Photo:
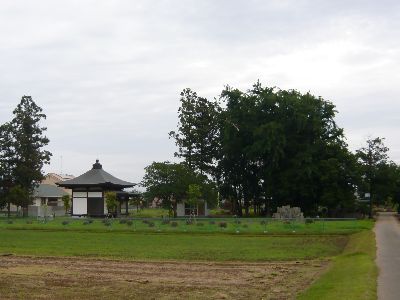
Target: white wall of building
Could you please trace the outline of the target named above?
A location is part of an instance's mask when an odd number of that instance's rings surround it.
[[[177,203],[177,216],[185,216],[185,207],[184,203]]]
[[[87,196],[87,192],[73,192],[73,197],[76,198],[82,197],[83,199],[83,197],[86,198]]]
[[[72,206],[73,210],[72,214],[75,215],[80,215],[87,214],[87,198],[75,198],[74,196]],[[75,192],[74,195],[75,197]]]
[[[88,192],[88,198],[102,198],[103,194],[102,196],[102,192]],[[78,192],[74,192],[74,197],[76,197],[76,193]]]
[[[205,216],[209,216],[210,214],[210,209],[208,207],[207,202],[205,202]]]

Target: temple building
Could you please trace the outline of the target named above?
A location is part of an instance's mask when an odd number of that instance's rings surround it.
[[[128,214],[128,204],[130,193],[123,191],[123,189],[135,186],[135,184],[130,182],[124,181],[115,177],[107,172],[103,170],[102,166],[97,159],[95,164],[93,164],[93,168],[85,173],[75,178],[56,183],[59,187],[67,188],[72,190],[72,195],[71,216],[83,216],[100,217],[108,214],[107,207],[105,201],[105,192],[116,192],[118,202],[117,215],[122,214]]]

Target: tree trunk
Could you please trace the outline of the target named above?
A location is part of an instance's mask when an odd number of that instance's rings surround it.
[[[23,217],[27,217],[28,215],[28,208],[26,207],[21,207],[22,211],[22,213]]]

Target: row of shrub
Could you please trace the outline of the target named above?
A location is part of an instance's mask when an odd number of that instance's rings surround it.
[[[169,225],[172,227],[178,227],[179,223],[176,221],[164,220],[160,223],[164,225]],[[189,225],[204,226],[204,223],[200,222],[195,222],[192,220],[186,220],[186,225]],[[129,226],[133,225],[133,221],[128,219],[122,219],[118,222],[121,224],[125,224]],[[113,222],[109,219],[103,219],[101,222],[106,226],[111,226]],[[147,220],[143,220],[142,223],[147,224],[149,228],[150,227],[155,227],[155,223],[151,221]],[[218,226],[222,228],[226,228],[229,224],[226,222],[218,222]],[[93,219],[87,219],[81,224],[85,225],[89,225],[93,223]],[[61,225],[66,225],[70,224],[70,221],[64,220]],[[210,221],[209,224],[216,224],[215,221]],[[31,220],[29,224],[32,224]],[[12,224],[12,220],[11,223],[9,224]]]
[[[161,225],[169,225],[172,227],[178,227],[178,222],[165,219],[161,221]],[[204,222],[197,222],[193,219],[187,219],[185,222],[186,225],[191,225],[204,226]],[[213,220],[207,222],[211,225],[217,225],[222,228],[227,228],[228,223],[222,221],[217,223]],[[133,226],[133,221],[128,219],[120,219],[119,222],[121,224],[125,224],[129,226]],[[141,223],[146,224],[150,227],[155,227],[155,222],[148,220],[143,220]],[[103,219],[102,222],[105,226],[111,226],[113,222],[109,219]],[[95,222],[91,219],[85,219],[82,224],[85,225],[89,225]],[[306,219],[304,224],[310,224],[315,222],[311,219]],[[64,220],[61,225],[66,225],[70,224],[70,221]],[[237,225],[241,224],[241,220],[236,220],[233,222]],[[264,220],[260,221],[260,225],[265,225],[268,223]],[[27,220],[25,224],[33,224],[33,220]],[[13,220],[6,220],[7,224],[13,224]],[[291,222],[287,220],[283,222],[286,224],[291,224]],[[242,227],[248,227],[248,224],[243,224]]]

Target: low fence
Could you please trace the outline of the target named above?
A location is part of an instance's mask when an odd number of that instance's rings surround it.
[[[32,205],[28,206],[28,216],[31,217],[43,217],[41,218],[50,217],[54,217],[54,216],[58,217],[65,216],[65,208],[60,206],[37,206]]]
[[[342,233],[363,229],[366,225],[354,218],[315,218],[293,219],[255,218],[188,218],[181,217],[177,218],[134,218],[106,219],[101,221],[106,225],[118,229],[124,226],[130,227],[132,231],[149,232],[197,232],[210,233],[215,232],[260,234],[261,233],[286,233],[290,232],[295,233],[318,233],[331,232]]]

